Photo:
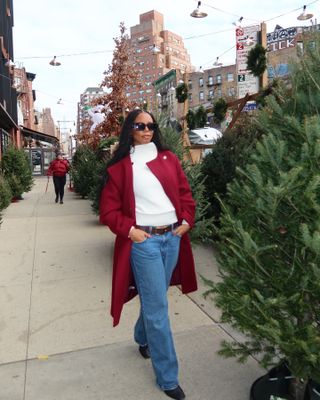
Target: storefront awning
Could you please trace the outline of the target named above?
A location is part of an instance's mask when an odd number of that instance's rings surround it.
[[[59,143],[59,139],[57,137],[41,132],[36,131],[22,126],[20,128],[23,137],[27,138],[31,138],[35,140],[42,141],[49,143],[53,145],[57,145]]]
[[[8,113],[1,103],[0,104],[0,128],[2,128],[8,131],[10,131],[11,128],[13,128],[16,130],[20,129],[19,128],[12,118]]]

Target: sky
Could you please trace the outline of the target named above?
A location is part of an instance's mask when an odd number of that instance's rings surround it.
[[[191,62],[197,69],[201,66],[205,69],[210,68],[217,57],[225,65],[235,63],[235,27],[232,23],[243,17],[243,26],[258,24],[262,22],[267,22],[267,32],[272,32],[277,24],[285,28],[304,25],[311,25],[310,21],[298,21],[297,17],[306,3],[308,12],[314,14],[313,21],[320,20],[320,0],[310,0],[304,3],[300,0],[271,0],[267,1],[247,0],[241,2],[237,0],[207,0],[202,2],[201,9],[209,15],[201,19],[191,18],[190,13],[197,7],[197,1],[191,0],[119,0],[115,1],[107,0],[13,0],[14,14],[13,40],[14,44],[14,60],[18,66],[24,66],[28,72],[36,73],[36,77],[33,83],[37,98],[35,108],[41,111],[44,107],[49,107],[56,122],[59,121],[60,126],[74,130],[73,122],[76,121],[78,102],[81,94],[87,87],[99,86],[103,78],[103,73],[111,62],[114,48],[114,38],[120,36],[119,25],[123,21],[130,35],[130,27],[139,23],[139,15],[154,9],[164,14],[164,28],[182,36],[185,45],[191,57]],[[60,62],[60,67],[48,65],[55,54]]]

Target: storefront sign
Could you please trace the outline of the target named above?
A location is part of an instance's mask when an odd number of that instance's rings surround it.
[[[284,29],[278,26],[277,26],[274,32],[270,33],[267,34],[267,51],[270,52],[276,51],[293,47],[297,46],[296,45],[296,39],[298,31],[296,27],[293,27]]]
[[[238,98],[244,97],[247,93],[252,94],[258,92],[259,88],[259,79],[253,76],[247,68],[247,57],[250,49],[258,43],[258,36],[260,29],[260,25],[253,25],[255,26],[239,27],[236,28],[236,48],[237,70],[237,76]]]

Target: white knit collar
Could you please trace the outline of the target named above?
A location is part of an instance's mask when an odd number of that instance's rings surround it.
[[[137,146],[132,146],[131,151],[131,153],[139,153],[144,152],[142,153],[148,152],[152,152],[153,154],[156,150],[157,152],[156,144],[155,146],[154,142],[150,142],[146,144],[135,145]]]
[[[131,148],[130,155],[131,159],[138,161],[139,160],[145,162],[151,161],[152,160],[156,158],[158,153],[156,145],[152,142],[150,142],[150,143],[138,145]]]

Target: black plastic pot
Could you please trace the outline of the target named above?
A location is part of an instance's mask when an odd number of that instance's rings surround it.
[[[310,379],[308,382],[305,395],[305,400],[320,400],[320,384]]]
[[[285,362],[279,365],[273,368],[266,374],[256,380],[251,387],[250,394],[250,400],[270,400],[273,398],[276,400],[282,399],[287,400],[288,398],[290,380],[293,378]]]

